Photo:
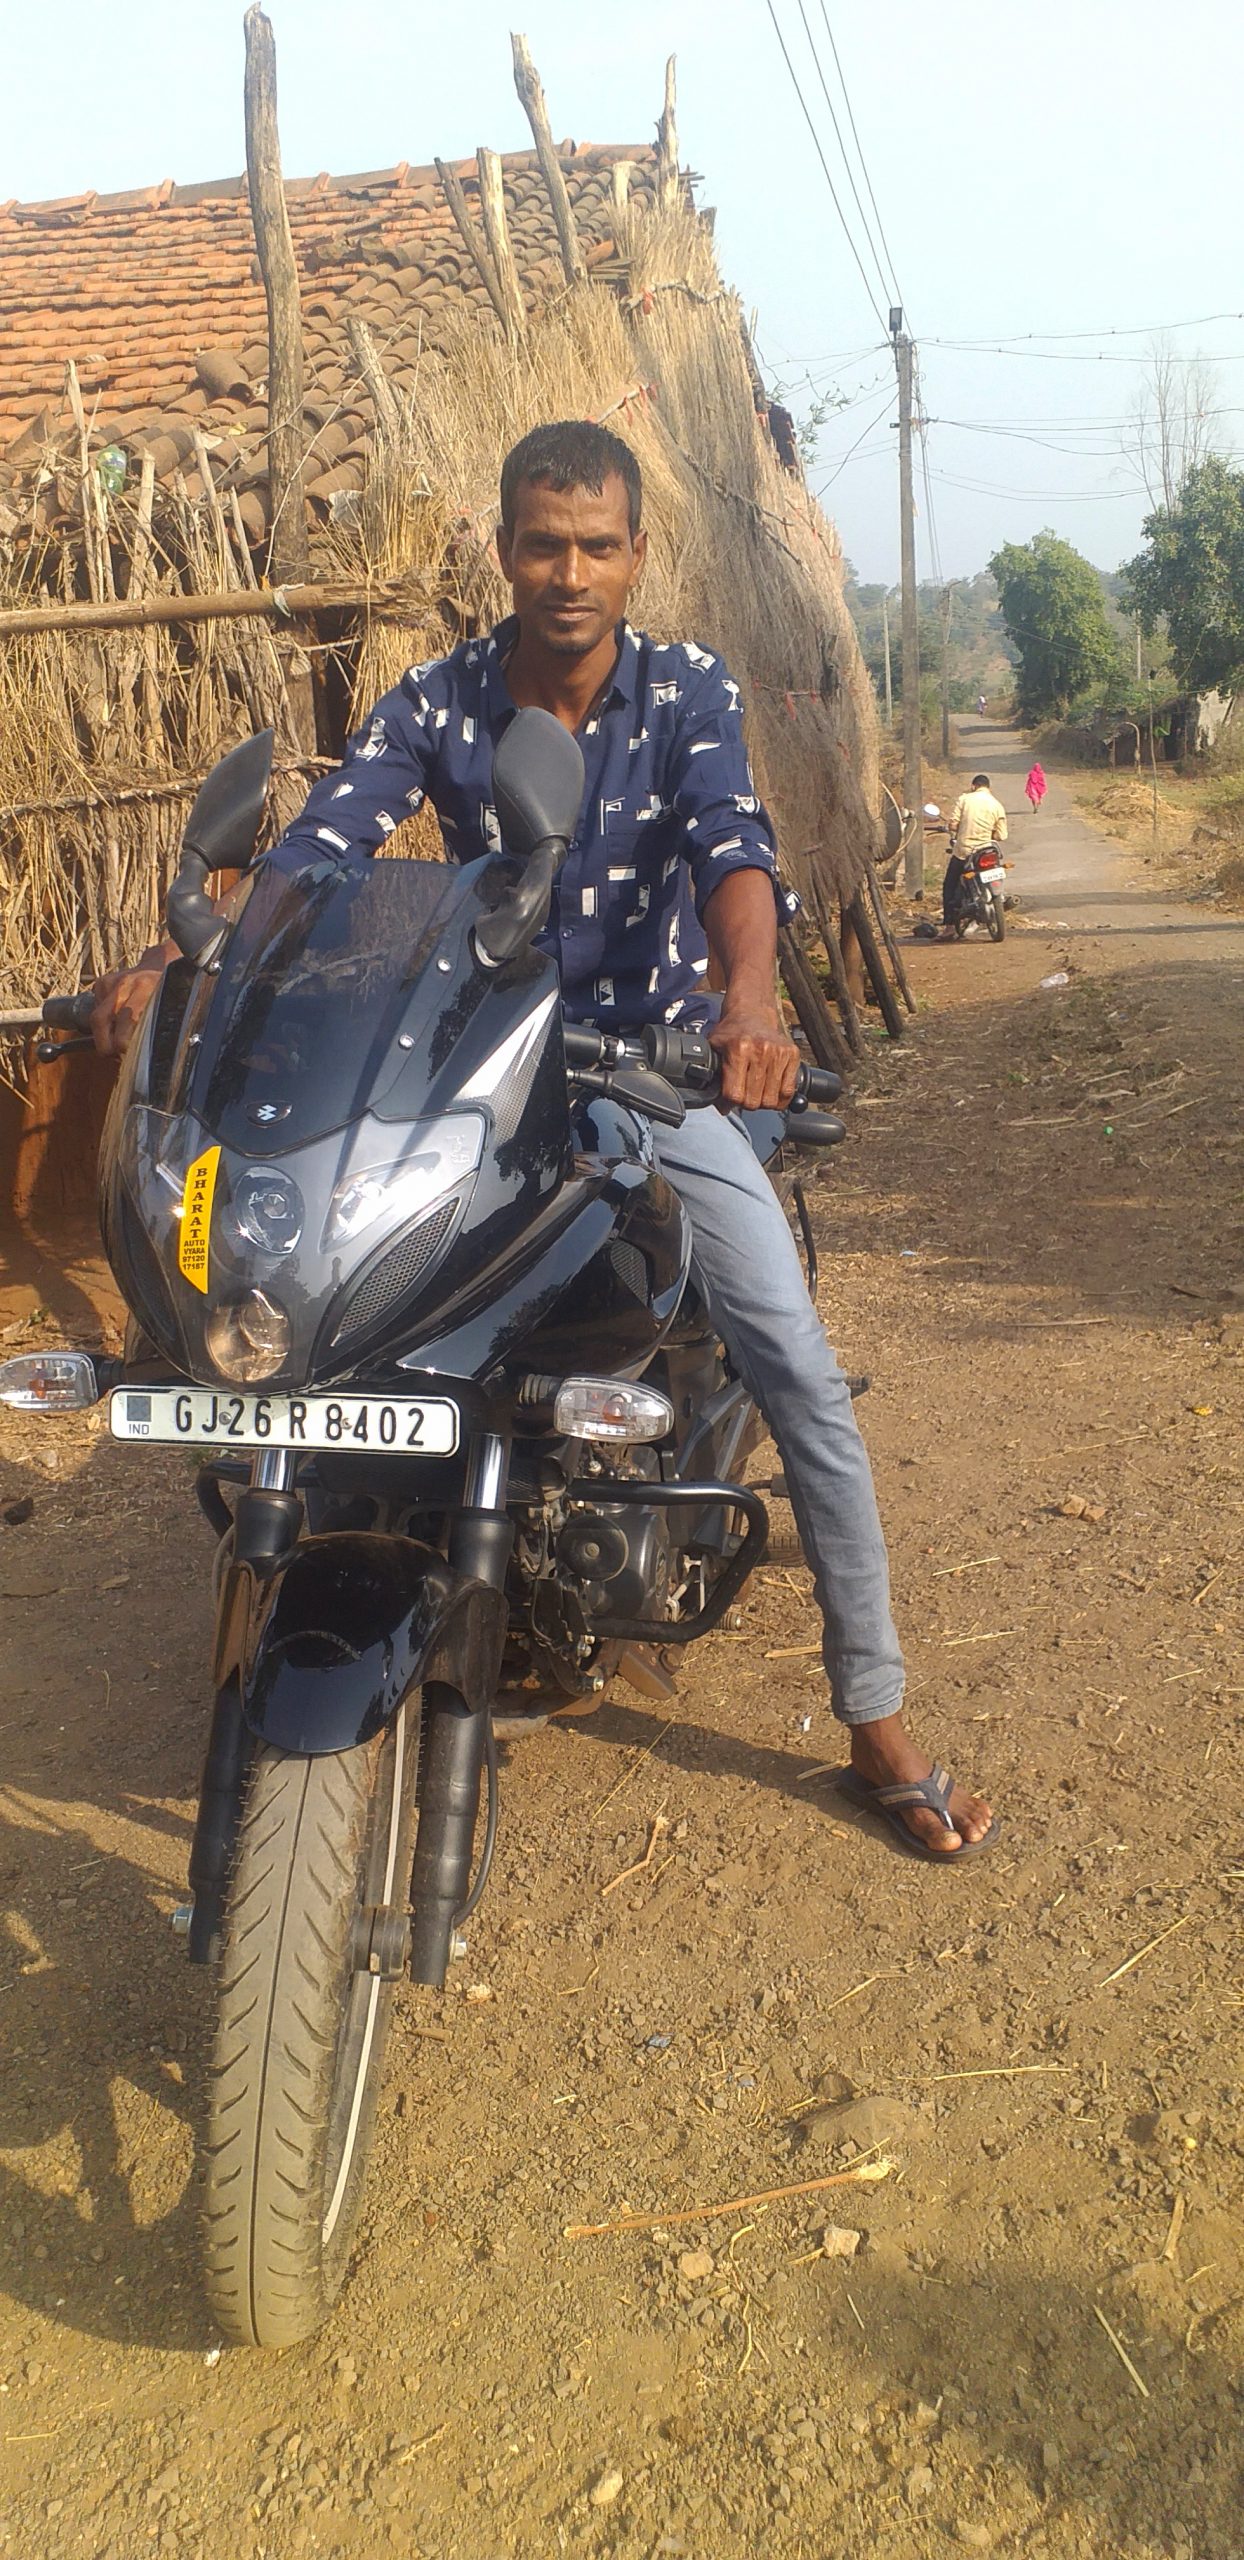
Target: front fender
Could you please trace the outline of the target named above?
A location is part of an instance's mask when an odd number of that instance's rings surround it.
[[[366,1743],[390,1721],[412,1687],[432,1679],[448,1684],[473,1708],[492,1704],[504,1641],[507,1611],[503,1592],[456,1571],[436,1549],[404,1537],[342,1531],[301,1540],[278,1575],[262,1583],[244,1562],[230,1565],[221,1594],[216,1667],[238,1675],[245,1723],[255,1738],[287,1754],[328,1755]]]

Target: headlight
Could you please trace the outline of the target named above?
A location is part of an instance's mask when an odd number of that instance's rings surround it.
[[[291,1338],[290,1320],[284,1310],[263,1292],[256,1289],[237,1302],[211,1310],[205,1326],[205,1341],[210,1358],[221,1376],[246,1386],[262,1380],[278,1371],[288,1355]]]
[[[382,1217],[396,1226],[432,1206],[477,1169],[482,1153],[486,1124],[482,1113],[456,1112],[428,1124],[415,1135],[408,1152],[396,1161],[354,1170],[334,1190],[324,1230],[322,1250],[353,1240]]]
[[[233,1190],[232,1215],[240,1238],[271,1255],[286,1255],[295,1249],[301,1237],[305,1215],[304,1201],[298,1186],[290,1176],[275,1168],[253,1167],[241,1175]]]

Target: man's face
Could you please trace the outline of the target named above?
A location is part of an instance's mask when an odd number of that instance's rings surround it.
[[[552,653],[572,659],[589,655],[622,618],[647,547],[643,530],[631,541],[627,493],[620,475],[609,475],[599,493],[578,487],[560,492],[539,481],[519,484],[513,533],[498,530],[498,553],[522,628]]]

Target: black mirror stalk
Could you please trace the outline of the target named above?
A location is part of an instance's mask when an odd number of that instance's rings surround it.
[[[550,836],[533,850],[520,875],[505,889],[497,906],[483,916],[474,928],[473,940],[477,959],[485,969],[497,969],[530,944],[547,920],[555,876],[566,851],[564,842]]]
[[[207,966],[223,939],[225,927],[205,891],[209,874],[220,868],[241,868],[250,860],[262,815],[272,763],[275,735],[270,728],[246,740],[221,759],[205,779],[196,798],[183,837],[180,868],[168,892],[166,913],[169,932],[185,958],[197,967]]]

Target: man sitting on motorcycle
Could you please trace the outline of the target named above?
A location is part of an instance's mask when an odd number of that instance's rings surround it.
[[[943,918],[941,940],[953,940],[959,907],[960,886],[966,864],[992,842],[1006,842],[1008,830],[1005,808],[992,792],[988,774],[974,774],[969,790],[959,797],[952,812],[950,824],[950,851],[942,888]]]
[[[352,860],[376,855],[403,819],[431,800],[451,859],[471,860],[500,845],[491,792],[492,751],[519,706],[541,706],[577,735],[587,768],[582,815],[557,883],[545,942],[558,958],[567,1015],[622,1030],[650,1021],[706,1026],[721,1063],[723,1110],[691,1109],[681,1127],[653,1129],[658,1162],[689,1213],[696,1276],[733,1360],[774,1434],[825,1622],[824,1654],[835,1711],[851,1730],[848,1790],[926,1857],[963,1856],[991,1836],[991,1808],[931,1765],[902,1725],[903,1661],[890,1610],[887,1559],[868,1462],[846,1384],[823,1333],[783,1211],[737,1117],[738,1109],[781,1108],[792,1096],[799,1060],[776,1006],[777,884],[772,830],[748,766],[737,687],[716,655],[693,644],[658,644],[626,623],[626,605],[645,558],[639,465],[625,443],[598,426],[568,421],[535,429],[504,460],[497,548],[515,611],[493,631],[409,672],[350,740],[340,769],[317,782],[285,841]],[[95,1036],[103,1048],[122,1048],[159,977],[156,954],[100,983]],[[710,954],[725,988],[720,1001],[708,992]]]

